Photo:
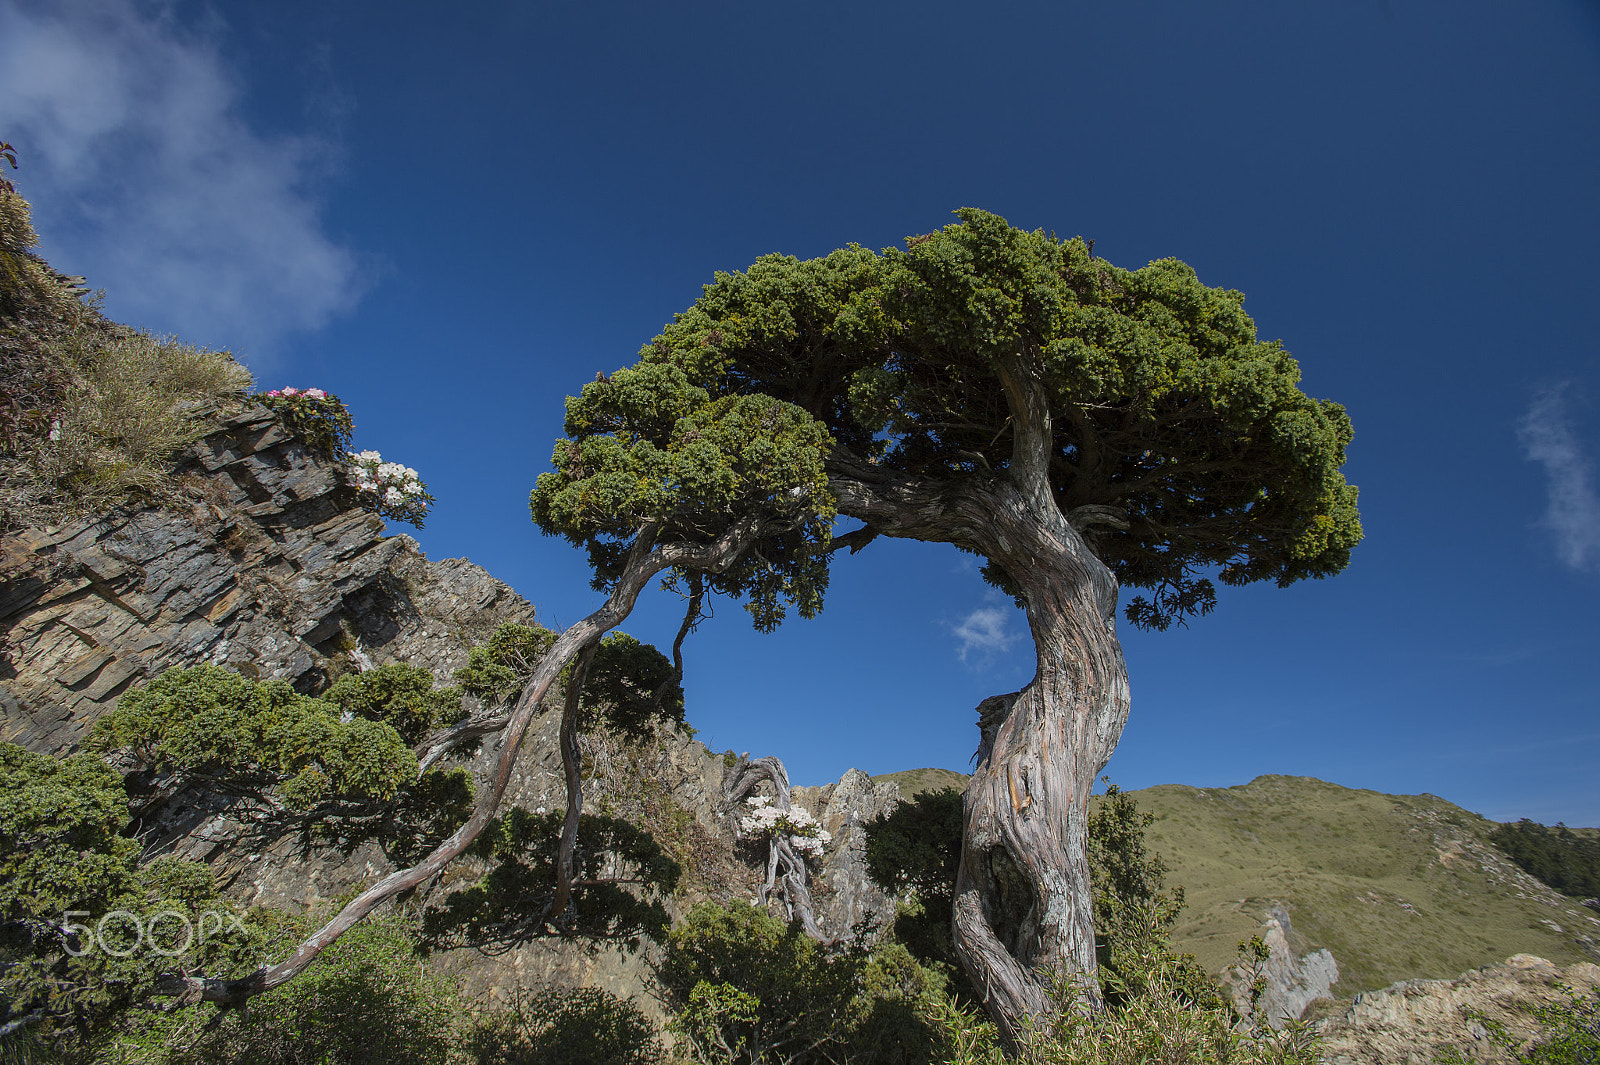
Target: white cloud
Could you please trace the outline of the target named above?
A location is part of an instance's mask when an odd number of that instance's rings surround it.
[[[1022,633],[1010,627],[1016,610],[996,602],[973,610],[952,628],[959,643],[957,654],[964,663],[976,659],[983,663],[997,654],[1007,651],[1021,639]]]
[[[1548,506],[1541,523],[1555,535],[1558,557],[1575,569],[1600,569],[1600,498],[1596,494],[1591,463],[1582,450],[1568,417],[1562,385],[1541,390],[1517,428],[1528,459],[1544,465],[1548,483]]]
[[[178,26],[168,9],[122,0],[53,0],[48,4],[0,0],[0,137],[17,145],[21,168],[13,177],[32,203],[44,253],[60,271],[87,275],[90,287],[106,289],[112,316],[205,343],[251,352],[270,350],[284,335],[320,328],[356,302],[362,289],[355,255],[325,234],[309,183],[328,150],[311,137],[268,136],[250,129],[237,113],[238,89],[213,38]]]

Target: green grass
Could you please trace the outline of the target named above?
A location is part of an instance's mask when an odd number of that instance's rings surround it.
[[[895,782],[899,784],[902,796],[907,799],[926,792],[937,791],[947,787],[953,787],[959,791],[964,790],[970,777],[952,770],[933,768],[924,768],[875,776],[875,780]]]
[[[1306,777],[1263,776],[1243,786],[1207,789],[1167,784],[1130,793],[1156,819],[1147,831],[1148,844],[1169,863],[1168,884],[1184,886],[1188,903],[1172,938],[1175,949],[1192,953],[1213,973],[1232,963],[1238,943],[1257,933],[1272,902],[1283,902],[1291,916],[1297,952],[1329,948],[1342,974],[1335,991],[1344,997],[1406,979],[1445,978],[1525,952],[1565,965],[1598,959],[1576,942],[1574,932],[1600,941],[1596,915],[1534,883],[1486,839],[1496,824],[1432,795],[1398,796],[1347,788]],[[967,778],[947,770],[922,770],[885,775],[908,793],[949,785],[963,787]]]
[[[1186,887],[1188,906],[1173,940],[1215,972],[1230,960],[1237,942],[1257,930],[1265,909],[1274,899],[1286,904],[1302,950],[1329,948],[1340,966],[1339,992],[1348,995],[1412,978],[1446,978],[1523,952],[1564,964],[1590,959],[1570,934],[1579,927],[1600,932],[1576,904],[1548,905],[1556,897],[1519,872],[1486,838],[1496,824],[1432,795],[1398,796],[1341,787],[1310,778],[1265,775],[1245,785],[1220,790],[1163,785],[1133,793],[1142,807],[1157,816],[1147,838],[1172,866],[1168,881]]]

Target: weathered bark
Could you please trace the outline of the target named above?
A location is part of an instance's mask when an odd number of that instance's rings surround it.
[[[520,747],[541,701],[567,664],[627,618],[647,582],[663,570],[682,567],[712,573],[724,572],[764,531],[763,521],[753,518],[739,522],[711,544],[654,543],[654,529],[648,526],[640,531],[623,572],[602,607],[561,633],[543,657],[518,698],[500,740],[500,753],[466,823],[416,865],[390,874],[349,902],[337,915],[306,939],[284,960],[238,979],[226,980],[182,973],[165,976],[157,984],[156,993],[175,996],[177,1006],[207,1000],[241,1007],[250,997],[279,986],[301,973],[321,951],[384,902],[431,879],[473,842],[494,816],[504,797]]]
[[[583,803],[581,757],[578,741],[578,719],[580,714],[583,687],[598,644],[592,641],[579,654],[566,693],[559,733],[566,797],[566,810],[555,865],[555,892],[544,915],[544,921],[554,921],[564,913],[570,902],[574,882],[576,845]]]
[[[763,905],[775,893],[783,903],[789,920],[798,919],[807,935],[824,945],[835,941],[825,934],[816,920],[808,882],[809,873],[804,858],[785,835],[779,833],[770,837],[766,876],[758,897]],[[791,808],[790,785],[786,770],[781,761],[773,755],[752,761],[743,756],[727,775],[724,797],[735,819],[739,813],[737,804],[765,780],[771,782],[776,794],[773,806],[786,814]]]
[[[985,555],[1009,576],[1023,599],[1036,649],[1037,674],[1021,692],[985,701],[979,764],[966,792],[964,837],[953,915],[956,949],[1003,1035],[1014,1044],[1026,1015],[1054,1012],[1053,986],[1068,983],[1082,1009],[1099,1008],[1092,901],[1085,845],[1089,799],[1094,783],[1114,749],[1130,709],[1126,667],[1115,631],[1116,579],[1057,505],[1047,472],[1052,447],[1049,412],[1037,374],[1020,356],[998,367],[1015,428],[1012,463],[997,474],[931,481],[869,465],[841,451],[829,459],[830,485],[843,512],[880,534],[957,544]]]

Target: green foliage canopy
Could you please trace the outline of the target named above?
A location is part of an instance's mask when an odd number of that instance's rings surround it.
[[[832,442],[858,457],[924,484],[952,485],[1002,474],[1012,462],[1017,413],[1007,401],[1000,370],[1013,363],[1044,386],[1050,413],[1048,475],[1057,506],[1090,534],[1095,551],[1122,583],[1153,591],[1128,605],[1132,622],[1157,627],[1210,608],[1215,596],[1207,570],[1229,585],[1269,579],[1281,585],[1340,572],[1361,535],[1354,490],[1339,472],[1352,431],[1343,407],[1301,393],[1297,363],[1279,343],[1259,340],[1240,292],[1204,286],[1190,267],[1172,258],[1129,271],[1094,258],[1085,242],[1016,229],[994,214],[964,208],[960,222],[877,254],[854,245],[814,260],[768,255],[743,272],[718,273],[701,297],[641,351],[640,385],[671,380],[675,392],[725,401],[732,396],[772,396],[800,407],[828,429]],[[1014,593],[1012,578],[991,565],[985,576]]]
[[[606,588],[619,577],[640,529],[650,528],[655,540],[708,544],[742,524],[760,523],[760,539],[730,569],[709,578],[711,590],[744,599],[758,629],[769,630],[782,621],[791,602],[805,618],[819,611],[828,573],[822,548],[829,542],[835,510],[822,461],[831,444],[825,427],[799,407],[764,395],[710,395],[676,366],[646,364],[600,377],[567,401],[566,438],[558,441],[551,456],[554,470],[540,475],[529,500],[533,519],[546,535],[559,535],[588,550],[597,588]]]
[[[307,809],[324,799],[389,800],[401,786],[417,777],[417,762],[403,736],[381,716],[390,715],[408,725],[431,707],[400,708],[400,701],[385,700],[381,683],[348,684],[341,693],[353,708],[347,713],[334,703],[302,695],[285,681],[255,682],[214,664],[169,671],[123,697],[115,709],[98,720],[88,746],[97,751],[126,750],[147,768],[210,782],[224,790],[258,793],[275,787],[290,808]],[[380,718],[358,715],[355,707]]]

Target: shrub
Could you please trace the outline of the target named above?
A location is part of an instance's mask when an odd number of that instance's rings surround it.
[[[994,1027],[974,1010],[945,1006],[939,1018],[954,1049],[949,1065],[1001,1065],[1013,1060],[1032,1065],[1145,1065],[1158,1062],[1188,1065],[1317,1065],[1316,1045],[1307,1028],[1295,1023],[1278,1032],[1263,1024],[1245,1027],[1227,1007],[1197,1004],[1185,995],[1185,975],[1173,967],[1171,956],[1145,956],[1129,986],[1137,988],[1118,1006],[1090,1016],[1075,1010],[1072,988],[1058,988],[1055,997],[1061,1012],[1057,1017],[1027,1031],[1009,1057],[1001,1048]]]
[[[187,787],[255,800],[235,809],[265,834],[300,828],[311,841],[348,847],[373,838],[383,843],[396,860],[407,861],[456,829],[469,815],[474,792],[469,771],[431,769],[419,778],[411,746],[439,724],[455,721],[461,714],[461,694],[455,689],[433,690],[431,674],[416,667],[394,664],[338,680],[321,699],[303,695],[281,680],[253,681],[213,664],[169,671],[121,698],[116,708],[97,721],[87,744],[92,751],[119,751],[132,758],[144,781],[161,780],[168,797]]]
[[[397,463],[385,462],[379,452],[369,450],[358,453],[347,453],[344,458],[350,480],[358,492],[362,505],[387,520],[399,521],[421,528],[434,499],[415,470]]]
[[[288,430],[310,450],[326,461],[343,461],[349,450],[354,427],[352,416],[337,396],[315,388],[302,390],[293,387],[273,390],[255,397],[260,403],[279,415]]]
[[[701,903],[670,935],[658,976],[678,1012],[670,1027],[692,1045],[702,1061],[728,1064],[770,1061],[911,1063],[936,1060],[945,1047],[930,1012],[945,990],[941,976],[919,965],[903,947],[890,943],[871,953],[859,946],[825,948],[804,934],[798,923],[784,924],[757,907],[736,903],[728,907]]]
[[[1183,887],[1165,890],[1166,863],[1145,846],[1145,831],[1155,816],[1140,812],[1134,799],[1107,779],[1105,792],[1094,805],[1089,818],[1087,845],[1094,895],[1097,957],[1102,993],[1113,1006],[1138,996],[1144,989],[1141,983],[1150,972],[1161,972],[1164,986],[1187,1001],[1222,1010],[1225,1002],[1215,982],[1192,955],[1171,953],[1170,936],[1184,905]]]
[[[196,967],[223,978],[241,975],[258,964],[270,930],[259,912],[246,914],[218,898],[208,867],[167,857],[138,867],[138,844],[122,834],[128,823],[127,798],[120,775],[91,755],[77,754],[61,760],[0,743],[0,1026],[17,1025],[16,1038],[0,1039],[0,1048],[41,1047],[73,1059],[85,1052],[88,1041],[148,997],[159,975],[180,966]],[[209,934],[195,935],[183,929],[202,924],[201,910],[215,914]],[[134,923],[159,913],[172,914],[134,933]]]
[[[915,796],[865,825],[867,840],[864,853],[869,877],[886,891],[901,899],[892,932],[923,964],[936,966],[952,980],[952,990],[965,1000],[977,1001],[956,953],[951,928],[954,884],[962,846],[963,794],[952,787]]]
[[[115,709],[98,720],[89,740],[92,750],[126,750],[146,769],[212,783],[219,790],[265,798],[272,792],[290,809],[309,810],[321,801],[348,798],[357,801],[393,799],[400,786],[416,779],[417,761],[402,736],[387,722],[343,711],[335,704],[299,694],[285,681],[255,682],[212,664],[165,672],[145,687],[124,694]]]
[[[621,999],[599,988],[549,988],[525,996],[519,995],[508,1008],[480,1020],[477,1028],[468,1035],[465,1046],[470,1059],[488,1065],[655,1065],[665,1058],[654,1027],[633,1002]]]
[[[130,1018],[104,1042],[104,1058],[132,1065],[420,1065],[435,1065],[451,1056],[460,1041],[458,1020],[464,1008],[453,982],[429,972],[414,951],[410,925],[401,916],[372,918],[349,930],[320,954],[303,973],[280,987],[251,999],[247,1012],[229,1011],[218,1018],[218,1009],[206,1003],[169,1016]],[[284,919],[294,940],[312,927],[314,917]]]

